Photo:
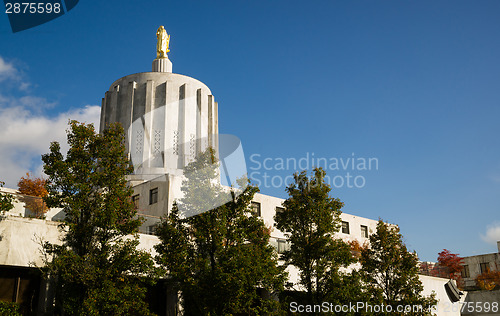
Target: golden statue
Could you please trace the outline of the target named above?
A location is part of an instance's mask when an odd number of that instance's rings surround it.
[[[168,58],[166,54],[170,51],[169,48],[170,34],[169,36],[163,26],[160,26],[157,31],[156,36],[157,34],[157,59],[164,58]]]

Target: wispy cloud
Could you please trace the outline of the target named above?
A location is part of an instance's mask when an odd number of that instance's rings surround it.
[[[493,174],[489,175],[489,177],[492,181],[500,183],[500,174]]]
[[[500,163],[497,163],[497,164],[491,167],[487,175],[488,179],[494,182],[499,183],[500,183]]]
[[[481,238],[486,242],[492,244],[496,244],[498,240],[499,242],[500,240],[500,222],[496,222],[492,224],[487,226],[487,227],[485,235],[481,234]]]
[[[13,78],[17,76],[17,71],[13,65],[14,64],[6,62],[0,55],[0,82],[9,78]]]
[[[57,103],[49,101],[42,97],[28,94],[21,89],[22,85],[29,87],[29,83],[20,82],[20,86],[15,87],[22,92],[10,93],[4,85],[0,95],[0,181],[5,181],[7,187],[16,188],[18,181],[28,170],[40,175],[42,168],[41,154],[48,153],[50,142],[57,141],[61,144],[62,150],[66,151],[66,132],[68,121],[72,119],[88,123],[93,123],[97,128],[100,114],[100,107],[96,105],[88,105],[82,108],[75,108],[54,116],[45,115],[40,109],[52,108]],[[4,59],[0,57],[0,81],[6,78],[15,79],[19,72],[11,63],[7,63]]]
[[[43,110],[53,108],[56,104],[56,102],[49,102],[44,98],[31,95],[20,96],[6,95],[2,95],[0,91],[0,109],[13,108],[18,108],[18,107],[30,109],[35,112],[39,113]]]
[[[15,66],[14,62],[10,62],[6,60],[0,55],[0,83],[2,83],[2,87],[6,87],[10,88],[13,87],[18,90],[26,92],[31,85],[31,83],[26,80],[23,72],[20,68]]]

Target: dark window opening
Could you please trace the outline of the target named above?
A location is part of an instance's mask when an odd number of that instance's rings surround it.
[[[140,195],[138,194],[133,196],[132,197],[132,201],[136,210],[137,209],[139,208],[139,203]]]
[[[252,215],[257,216],[261,216],[261,204],[257,202],[251,202],[251,211]]]
[[[368,227],[363,225],[361,225],[361,237],[367,238],[369,237],[368,232]]]
[[[150,190],[149,203],[150,205],[154,204],[158,202],[158,188],[155,188]]]
[[[344,221],[342,221],[342,233],[347,234],[349,234],[349,223]]]

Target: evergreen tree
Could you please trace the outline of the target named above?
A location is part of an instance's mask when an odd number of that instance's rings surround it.
[[[4,215],[1,213],[7,212],[13,208],[14,208],[13,201],[14,203],[14,197],[11,195],[7,193],[4,193],[0,192],[0,215]],[[1,181],[0,182],[0,188],[2,188],[3,187],[5,183]]]
[[[159,254],[158,260],[166,269],[170,278],[180,291],[183,301],[183,307],[186,315],[215,315],[248,314],[257,315],[278,313],[278,303],[269,295],[281,290],[284,279],[283,271],[278,268],[275,251],[269,244],[270,230],[266,228],[262,219],[251,214],[250,205],[257,188],[244,182],[239,183],[247,187],[241,190],[222,188],[216,179],[218,174],[218,165],[213,149],[208,149],[187,166],[184,172],[186,179],[183,183],[182,189],[184,196],[163,221],[157,230],[161,242],[156,248]]]
[[[431,315],[431,307],[437,303],[434,294],[429,297],[425,297],[421,295],[423,286],[418,276],[419,268],[417,255],[408,251],[397,226],[391,226],[379,220],[376,233],[370,236],[370,247],[363,249],[361,255],[362,271],[363,279],[367,286],[371,304],[379,304],[390,305],[392,309],[391,314],[398,315]],[[407,310],[403,312],[397,312],[397,305],[402,306],[409,306],[413,310]],[[422,310],[414,309],[413,306],[420,306]]]
[[[47,184],[48,195],[45,199],[49,207],[62,207],[66,216],[60,227],[64,233],[61,245],[46,243],[44,247],[46,254],[46,275],[57,278],[57,288],[56,303],[60,311],[67,315],[149,315],[147,305],[144,301],[146,290],[142,282],[153,269],[153,262],[148,253],[137,250],[138,241],[136,233],[140,224],[130,197],[132,192],[124,177],[132,170],[125,154],[123,129],[118,124],[109,126],[102,134],[96,134],[93,125],[87,125],[72,121],[68,133],[68,142],[70,147],[65,159],[61,153],[59,143],[53,142],[50,147],[50,153],[43,155],[44,171],[48,175]]]
[[[356,271],[346,272],[345,268],[355,262],[350,245],[333,235],[339,231],[341,223],[340,215],[343,204],[337,199],[329,197],[330,187],[324,180],[325,172],[320,168],[315,168],[310,179],[305,170],[294,175],[295,182],[287,187],[289,197],[283,204],[285,211],[275,214],[275,226],[284,233],[290,243],[290,249],[282,255],[287,265],[292,265],[300,270],[300,283],[306,291],[306,296],[301,299],[306,304],[320,304],[325,301],[333,303],[343,303],[354,302],[359,299],[362,294],[359,275]]]
[[[1,222],[4,218],[4,213],[10,211],[14,206],[13,201],[14,203],[14,198],[11,194],[5,193],[0,192],[0,220]],[[4,187],[4,182],[0,181],[0,188]],[[0,235],[0,242],[2,239],[2,235]]]

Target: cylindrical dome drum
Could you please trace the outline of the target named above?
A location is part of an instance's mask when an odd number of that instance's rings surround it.
[[[145,180],[163,174],[182,175],[182,168],[194,159],[195,155],[210,146],[218,152],[218,107],[211,92],[206,85],[199,81],[190,77],[165,71],[166,67],[160,67],[158,63],[153,63],[153,69],[158,72],[148,72],[129,75],[116,80],[105,94],[102,101],[101,118],[101,130],[111,123],[118,122],[122,124],[126,134],[126,147],[130,158],[134,166],[134,174]]]

